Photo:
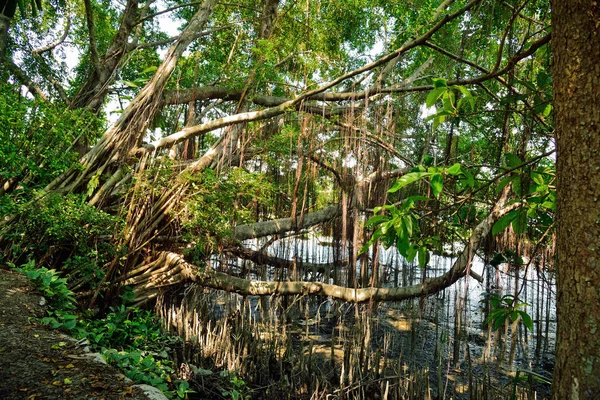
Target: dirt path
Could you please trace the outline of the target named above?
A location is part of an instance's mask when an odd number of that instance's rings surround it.
[[[16,273],[0,269],[0,399],[148,399],[145,395],[114,368],[103,364],[81,348],[74,339],[62,334],[58,331],[49,329],[37,322],[37,318],[44,316],[44,309],[40,304],[41,296],[35,292],[25,277]]]

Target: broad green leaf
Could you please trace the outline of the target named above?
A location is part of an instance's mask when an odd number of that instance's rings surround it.
[[[139,86],[135,83],[131,81],[123,81],[123,83],[127,86],[131,88],[138,88]]]
[[[528,217],[527,214],[527,210],[524,208],[520,208],[518,211],[516,218],[512,221],[512,225],[513,229],[516,234],[521,234],[525,233],[527,226]]]
[[[519,315],[520,314],[522,321],[526,328],[527,328],[531,331],[533,331],[533,323],[532,319],[530,315],[524,311],[518,311]]]
[[[409,238],[405,235],[402,236],[398,235],[396,239],[396,245],[399,252],[402,256],[406,258],[408,253],[407,253],[410,247],[410,245]]]
[[[426,247],[425,246],[421,246],[418,250],[418,260],[419,266],[420,268],[424,268],[427,264],[429,260],[429,253]]]
[[[145,73],[156,72],[158,68],[157,66],[151,66],[147,68],[141,73]]]
[[[447,89],[444,87],[439,87],[441,88],[436,88],[431,91],[428,95],[426,99],[426,106],[429,108],[433,107],[439,98],[444,92]]]
[[[371,217],[365,224],[365,226],[370,227],[372,227],[380,224],[389,220],[389,217],[386,215],[378,215]]]
[[[516,321],[519,317],[519,312],[516,310],[515,310],[510,313],[510,318],[512,322]]]
[[[403,176],[396,181],[388,191],[388,193],[394,193],[406,186],[414,182],[423,178],[432,175],[426,172],[412,172]]]
[[[447,80],[443,78],[434,78],[433,77],[432,82],[435,88],[446,88],[447,86]]]
[[[413,221],[411,217],[409,216],[403,216],[402,219],[403,225],[408,237],[411,237],[413,233]]]
[[[522,164],[523,162],[516,154],[512,153],[506,153],[505,156],[506,164],[509,168],[513,168],[518,166]]]
[[[517,175],[514,180],[513,182],[513,186],[512,188],[516,195],[520,197],[522,196],[522,192],[521,177]]]
[[[508,316],[508,314],[505,314],[495,319],[493,325],[493,330],[498,330],[505,322]]]
[[[409,247],[406,252],[405,258],[408,263],[412,263],[415,258],[417,254],[418,246],[414,244],[410,246]]]
[[[500,232],[507,228],[516,217],[517,215],[517,210],[513,210],[502,217],[496,221],[492,228],[492,235],[494,236],[498,234]]]
[[[461,170],[461,171],[465,178],[465,183],[467,187],[473,188],[475,185],[475,180],[473,175],[467,170]]]
[[[443,189],[443,175],[438,173],[439,174],[434,174],[431,178],[430,182],[434,196],[437,198],[441,193]]]
[[[502,179],[501,180],[498,185],[496,189],[496,193],[500,193],[506,186],[517,178],[516,174],[512,176],[507,176]]]
[[[453,176],[459,175],[461,172],[461,166],[459,163],[455,163],[455,164],[450,167],[449,166],[446,170],[446,173]]]
[[[413,208],[414,208],[414,203],[417,201],[427,201],[431,199],[425,196],[417,195],[415,196],[411,196],[405,199],[402,203],[401,209],[405,211],[407,211]]]

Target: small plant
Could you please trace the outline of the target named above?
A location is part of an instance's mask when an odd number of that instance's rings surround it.
[[[76,302],[73,296],[73,292],[66,286],[67,278],[60,278],[56,270],[43,267],[36,268],[33,259],[26,264],[19,268],[12,268],[16,271],[25,275],[36,285],[36,289],[40,290],[48,301],[50,307],[56,310],[69,310],[75,308]]]
[[[251,399],[247,385],[247,383],[242,379],[238,377],[235,373],[231,373],[227,371],[222,371],[220,375],[225,378],[229,378],[229,382],[231,386],[228,390],[224,390],[221,394],[225,397],[234,400],[247,400]]]
[[[188,382],[184,380],[178,380],[176,383],[176,389],[175,393],[179,399],[187,399],[189,393],[196,393],[194,390],[190,389],[190,386]]]
[[[48,303],[49,308],[47,317],[42,318],[42,323],[49,326],[54,329],[63,329],[67,331],[71,331],[76,327],[77,321],[77,316],[71,312],[76,306],[76,301],[71,290],[67,286],[67,278],[60,278],[58,273],[54,270],[43,267],[36,268],[34,260],[31,260],[19,268],[13,267],[14,270],[23,274],[35,284],[37,290],[41,291]]]
[[[494,331],[498,329],[508,320],[512,322],[516,321],[520,318],[527,329],[533,330],[533,322],[531,316],[526,312],[520,309],[521,308],[528,305],[528,303],[520,302],[519,304],[519,299],[514,296],[509,294],[502,296],[491,293],[483,293],[484,299],[480,300],[480,303],[490,302],[491,310],[488,316],[484,322],[487,325],[492,324],[492,328]]]
[[[172,362],[165,360],[156,360],[153,355],[138,351],[119,351],[115,349],[110,349],[102,352],[108,363],[115,364],[121,369],[128,378],[138,383],[151,385],[157,388],[163,392],[168,393],[171,380],[170,374],[174,372],[172,366]]]
[[[123,305],[110,308],[111,312],[101,319],[82,321],[79,327],[79,336],[88,339],[91,345],[96,348],[116,348],[121,350],[136,349],[152,351],[166,358],[167,354],[164,349],[180,339],[173,336],[167,335],[154,314],[149,311],[136,308],[127,308]]]

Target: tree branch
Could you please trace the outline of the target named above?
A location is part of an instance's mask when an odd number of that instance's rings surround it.
[[[21,84],[27,87],[27,88],[31,94],[42,99],[42,100],[47,101],[47,97],[40,87],[31,80],[24,71],[19,68],[13,61],[9,59],[5,59],[5,63],[10,71]]]
[[[69,33],[71,24],[71,18],[70,13],[67,12],[66,17],[65,26],[63,34],[55,41],[45,46],[32,50],[31,53],[35,55],[40,55],[44,53],[52,50],[61,44],[65,41]]]
[[[400,301],[434,294],[450,286],[464,276],[470,276],[470,266],[474,255],[485,238],[490,232],[495,221],[519,205],[515,204],[505,207],[509,191],[505,189],[488,216],[475,227],[467,244],[450,269],[442,275],[425,279],[422,283],[405,287],[383,288],[374,287],[356,289],[318,282],[290,281],[283,282],[250,280],[236,277],[207,268],[200,268],[185,261],[181,255],[169,252],[159,253],[159,261],[147,264],[157,271],[149,271],[152,268],[137,268],[136,273],[148,271],[142,274],[143,279],[130,276],[124,283],[138,285],[134,292],[138,296],[148,292],[156,294],[163,288],[190,280],[201,286],[246,295],[268,296],[313,295],[327,296],[333,299],[356,303],[372,301]]]
[[[89,34],[90,50],[91,55],[92,63],[95,69],[100,69],[100,62],[96,42],[95,26],[93,18],[93,11],[92,6],[90,0],[84,0],[86,19]]]
[[[239,225],[234,228],[232,234],[233,238],[239,241],[267,236],[271,235],[280,234],[291,231],[305,229],[330,220],[341,215],[341,208],[335,204],[324,208],[318,211],[306,213],[304,217],[299,225],[294,226],[292,218],[283,218],[266,221],[257,222],[252,224]]]

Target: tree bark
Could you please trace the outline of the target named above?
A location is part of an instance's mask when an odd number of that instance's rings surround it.
[[[553,385],[553,399],[600,399],[600,267],[600,31],[598,26],[600,19],[600,6],[595,2],[580,0],[554,0],[552,4],[553,80],[557,149],[557,257],[558,279],[557,318],[558,322],[557,359]]]
[[[272,220],[259,222],[252,224],[239,225],[234,228],[233,235],[235,239],[240,241],[289,232],[296,230],[302,230],[328,221],[341,215],[341,210],[339,206],[333,205],[314,212],[306,213],[300,224],[295,227],[292,218],[283,218]]]

